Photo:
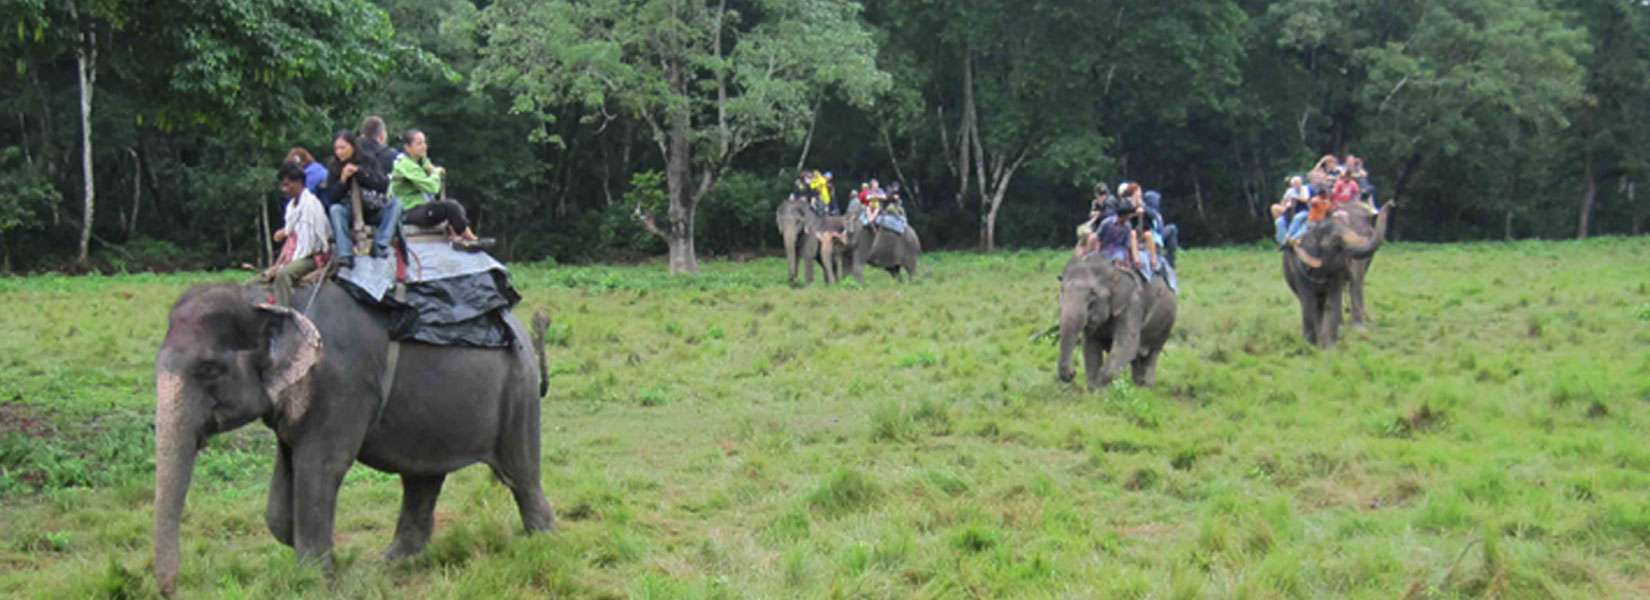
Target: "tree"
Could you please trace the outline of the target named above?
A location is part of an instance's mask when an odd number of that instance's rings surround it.
[[[1572,159],[1580,161],[1581,193],[1579,198],[1576,237],[1584,239],[1588,236],[1601,181],[1615,178],[1630,179],[1650,172],[1650,162],[1640,150],[1645,139],[1650,138],[1650,117],[1643,104],[1643,98],[1650,98],[1650,80],[1645,74],[1650,71],[1650,7],[1641,0],[1577,0],[1568,3],[1576,16],[1576,25],[1587,29],[1593,48],[1583,61],[1586,67],[1585,94],[1572,116],[1577,125],[1571,146],[1577,147]]]
[[[1392,197],[1400,195],[1430,157],[1456,157],[1465,149],[1455,140],[1481,138],[1481,132],[1514,126],[1561,129],[1570,125],[1566,109],[1581,98],[1583,70],[1577,59],[1587,50],[1584,32],[1566,25],[1558,14],[1536,0],[1454,0],[1422,4],[1406,39],[1358,50],[1357,59],[1368,68],[1369,77],[1359,91],[1359,107],[1370,119],[1366,139],[1376,146],[1387,164],[1401,165]]]
[[[634,214],[643,227],[667,242],[671,274],[698,273],[693,231],[694,209],[741,153],[757,145],[801,137],[816,100],[829,89],[840,88],[855,105],[867,106],[888,83],[888,76],[875,67],[873,36],[861,20],[859,4],[845,0],[750,0],[732,3],[728,0],[592,0],[587,2],[504,0],[485,8],[481,21],[489,41],[474,84],[478,87],[496,86],[513,94],[515,111],[537,115],[549,124],[569,104],[590,110],[592,123],[627,117],[645,123],[664,159],[669,207],[664,225],[638,205]]]
[[[27,162],[19,159],[23,153],[19,147],[0,148],[0,273],[10,273],[12,269],[10,248],[5,237],[7,233],[23,229],[36,229],[41,221],[41,213],[60,200],[58,191]]]
[[[979,248],[995,249],[998,217],[1016,176],[1029,166],[1060,185],[1085,188],[1118,163],[1109,152],[1116,148],[1116,132],[1128,126],[1158,123],[1149,130],[1185,121],[1186,107],[1213,96],[1212,90],[1236,83],[1236,30],[1244,15],[1229,2],[1211,2],[1182,6],[1136,0],[1022,2],[1007,0],[954,0],[918,3],[889,1],[880,6],[894,30],[924,32],[907,45],[928,76],[924,97],[936,116],[932,122],[946,170],[956,181],[954,198],[959,209],[972,202],[977,206]]]

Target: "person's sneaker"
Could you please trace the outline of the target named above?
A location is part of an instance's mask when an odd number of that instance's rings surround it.
[[[390,251],[388,247],[374,246],[371,252],[371,256],[375,258],[384,258],[390,256]]]
[[[351,269],[354,265],[354,255],[343,255],[335,258],[334,260],[337,264],[338,269]]]

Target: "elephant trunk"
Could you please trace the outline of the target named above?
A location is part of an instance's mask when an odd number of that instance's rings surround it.
[[[792,221],[780,220],[780,228],[785,249],[789,279],[794,282],[797,277],[798,260],[796,244],[798,236],[799,223]]]
[[[1072,305],[1062,294],[1060,328],[1060,352],[1057,370],[1057,376],[1061,382],[1069,382],[1074,379],[1075,373],[1071,363],[1072,353],[1081,335],[1085,319],[1081,304]]]
[[[1387,230],[1390,213],[1395,204],[1390,201],[1380,212],[1377,218],[1373,238],[1363,238],[1359,236],[1350,236],[1344,239],[1347,253],[1353,258],[1362,259],[1373,255],[1384,241]]]
[[[158,589],[169,598],[175,591],[180,562],[179,528],[203,429],[203,416],[190,409],[182,378],[179,374],[157,368],[157,401],[155,417],[155,439],[154,568]]]

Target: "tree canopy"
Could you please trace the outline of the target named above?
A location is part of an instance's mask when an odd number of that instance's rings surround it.
[[[700,256],[772,251],[778,243],[770,215],[802,168],[834,171],[839,197],[869,178],[902,181],[926,246],[986,248],[1066,244],[1095,184],[1133,180],[1160,191],[1188,246],[1246,242],[1270,235],[1263,208],[1280,194],[1284,179],[1327,153],[1365,157],[1380,195],[1405,204],[1393,227],[1400,238],[1431,240],[1642,233],[1648,211],[1636,192],[1650,165],[1638,149],[1650,126],[1650,7],[1640,0],[1218,0],[1181,4],[1139,0],[153,0],[0,0],[10,68],[0,70],[0,165],[9,176],[0,194],[0,243],[10,269],[60,269],[89,244],[91,266],[116,269],[233,264],[267,258],[262,237],[275,206],[274,169],[293,145],[327,159],[330,132],[382,114],[395,130],[416,126],[429,133],[432,157],[452,174],[450,187],[506,258],[575,261],[667,255],[672,272],[695,273]]]

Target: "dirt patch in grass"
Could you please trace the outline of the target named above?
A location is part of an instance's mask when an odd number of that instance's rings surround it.
[[[54,435],[57,431],[51,420],[51,415],[44,409],[16,402],[14,397],[12,402],[0,403],[0,436],[16,434],[32,438],[44,438]]]

